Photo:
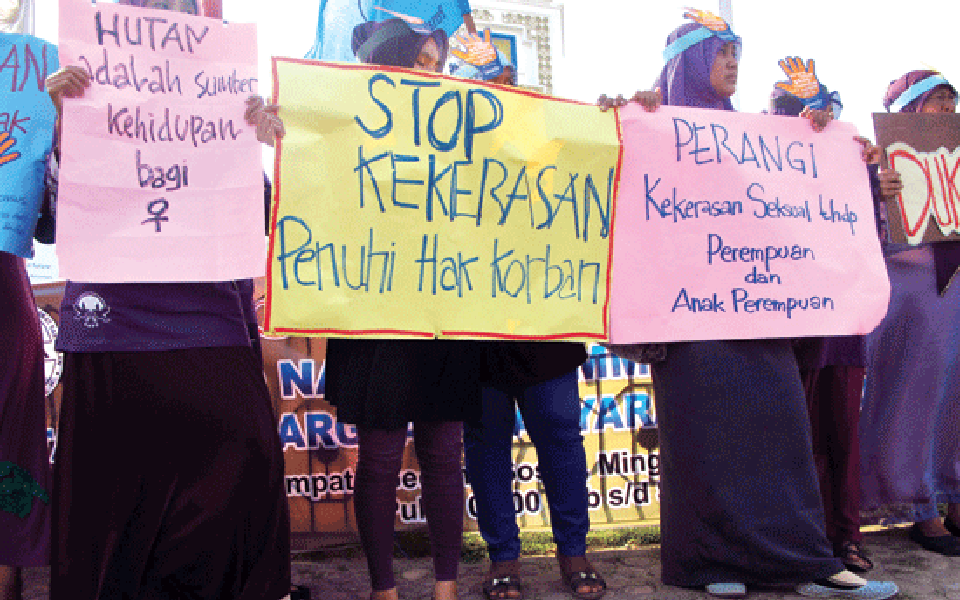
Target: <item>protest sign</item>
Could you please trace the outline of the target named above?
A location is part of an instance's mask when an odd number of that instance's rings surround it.
[[[960,166],[960,114],[894,113],[875,113],[873,117],[878,144],[884,151],[887,165],[901,174],[903,189],[894,202],[887,202],[887,212],[891,241],[916,245],[925,242],[960,240],[960,217],[957,212],[960,199],[957,183]]]
[[[618,343],[721,339],[772,338],[869,333],[885,314],[890,289],[878,241],[867,172],[853,126],[834,121],[821,133],[815,133],[806,119],[663,106],[653,114],[631,105],[621,112],[624,153],[615,231],[610,341]]]
[[[65,100],[59,197],[58,242],[61,275],[69,279],[100,282],[167,281],[215,281],[255,276],[263,273],[263,186],[260,145],[254,128],[244,122],[245,99],[257,91],[256,29],[254,25],[232,24],[182,13],[76,0],[60,0],[61,63],[79,66],[88,72],[93,82],[82,98]]]
[[[53,138],[55,110],[44,87],[45,78],[59,67],[56,47],[33,36],[0,33],[0,56],[4,60],[0,66],[0,185],[3,191],[0,195],[0,250],[22,257],[31,256],[31,241],[41,205],[44,173]]]
[[[607,332],[606,310],[613,209],[620,149],[615,113],[514,89],[410,70],[362,65],[324,64],[292,59],[274,59],[275,94],[287,132],[278,152],[268,281],[266,325],[273,332],[306,335],[531,339],[604,339]]]

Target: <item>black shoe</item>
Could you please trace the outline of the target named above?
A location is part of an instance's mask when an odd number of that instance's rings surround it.
[[[947,530],[954,536],[960,538],[960,525],[956,524],[948,517],[944,519],[944,525]]]
[[[914,524],[910,529],[908,533],[909,539],[915,542],[925,549],[946,556],[960,556],[960,538],[951,535],[937,536],[928,536],[923,534],[918,524]]]
[[[311,600],[310,589],[306,586],[294,585],[291,587],[291,591],[289,595],[290,600]]]

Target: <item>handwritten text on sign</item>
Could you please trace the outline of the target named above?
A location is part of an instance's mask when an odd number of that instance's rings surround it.
[[[394,337],[410,336],[597,339],[605,337],[608,267],[619,148],[615,117],[598,109],[520,91],[413,71],[274,59],[279,102],[287,130],[278,161],[279,194],[271,243],[267,327],[278,332]]]
[[[889,167],[899,172],[903,183],[903,189],[895,201],[885,204],[891,241],[916,245],[921,243],[960,239],[960,132],[960,115],[949,113],[878,113],[873,115],[878,144],[883,148]]]
[[[70,279],[106,282],[145,281],[213,281],[255,276],[263,271],[263,186],[260,148],[254,129],[243,121],[244,100],[257,91],[256,31],[253,25],[236,25],[171,11],[149,10],[102,2],[94,4],[80,0],[60,0],[61,62],[78,66],[89,72],[93,83],[82,98],[65,102],[58,226],[61,274]]]
[[[44,88],[45,77],[58,68],[56,47],[32,36],[1,33],[0,38],[0,155],[0,250],[24,257],[30,256],[32,238],[40,207],[46,160],[51,148],[56,110]]]
[[[651,114],[631,106],[621,113],[625,149],[616,228],[611,306],[611,341],[618,343],[719,339],[741,339],[865,333],[872,330],[886,312],[889,287],[876,233],[867,173],[851,126],[834,121],[823,133],[814,133],[806,119],[668,107]]]

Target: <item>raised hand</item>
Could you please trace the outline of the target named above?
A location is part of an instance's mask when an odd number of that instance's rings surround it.
[[[730,29],[728,23],[720,17],[708,11],[691,8],[685,8],[684,17],[690,19],[699,24],[713,31],[720,32],[725,31]]]
[[[16,151],[8,153],[8,151],[15,145],[16,141],[9,132],[5,131],[5,132],[0,133],[0,165],[2,165],[20,158],[20,153]]]
[[[483,31],[483,37],[470,33],[465,36],[458,33],[455,39],[459,42],[466,48],[466,52],[457,48],[451,49],[451,53],[457,58],[469,64],[480,67],[496,62],[498,58],[497,52],[491,41],[491,30],[488,28]]]
[[[815,64],[813,59],[809,59],[805,67],[800,57],[788,57],[779,61],[779,65],[784,72],[788,76],[790,81],[777,82],[776,87],[802,100],[812,99],[819,93],[822,86],[815,73]]]

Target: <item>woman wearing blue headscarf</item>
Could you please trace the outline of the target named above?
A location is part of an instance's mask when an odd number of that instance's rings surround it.
[[[705,587],[708,593],[722,597],[744,597],[747,585],[797,584],[799,593],[813,597],[879,599],[895,596],[898,587],[891,583],[867,582],[846,570],[834,554],[825,534],[824,517],[811,450],[810,425],[796,359],[789,340],[715,340],[613,348],[631,358],[652,361],[661,455],[661,493],[662,577],[665,584],[687,587]],[[740,40],[722,19],[700,10],[687,13],[694,21],[675,29],[667,39],[663,69],[655,87],[666,105],[733,111],[730,99],[737,89]],[[649,110],[657,108],[657,93],[643,92],[634,97]],[[620,104],[603,98],[600,105]]]

